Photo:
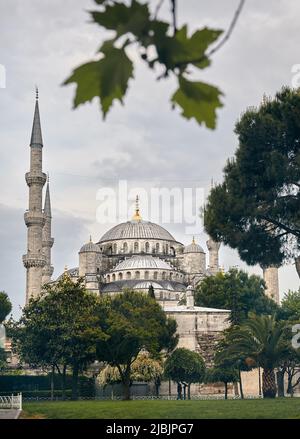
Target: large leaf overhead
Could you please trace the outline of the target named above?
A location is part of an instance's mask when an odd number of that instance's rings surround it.
[[[204,123],[207,128],[214,129],[216,120],[216,109],[223,106],[220,100],[222,94],[218,88],[202,82],[192,82],[187,80],[182,77],[179,81],[180,86],[171,98],[171,101],[181,107],[183,116],[188,119],[195,118],[198,123],[200,124]]]
[[[119,49],[112,46],[111,44],[105,43],[101,50],[105,55],[101,60],[88,63],[81,66],[74,70],[73,74],[64,82],[67,84],[75,82],[77,86],[74,102],[75,109],[79,105],[92,100],[96,95],[100,97],[103,115],[104,119],[115,98],[123,104],[123,98],[127,90],[129,80],[133,75],[133,64],[126,54],[123,48]]]

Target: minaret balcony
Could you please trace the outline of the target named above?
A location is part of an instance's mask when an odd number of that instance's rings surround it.
[[[27,227],[34,225],[38,225],[42,227],[44,226],[46,219],[44,213],[42,212],[27,211],[24,215],[24,220]]]
[[[44,256],[39,254],[29,253],[31,254],[23,255],[23,263],[25,267],[25,268],[36,267],[41,267],[43,268],[46,264],[46,260]]]
[[[43,187],[47,180],[47,176],[45,173],[41,172],[29,172],[25,174],[25,178],[26,182],[29,187],[33,185],[38,185]]]
[[[43,240],[42,243],[42,247],[48,247],[52,248],[52,247],[54,243],[54,238],[51,238],[47,240]]]

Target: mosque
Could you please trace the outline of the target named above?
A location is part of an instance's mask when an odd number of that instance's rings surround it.
[[[219,245],[210,238],[207,242],[208,256],[208,264],[205,250],[193,240],[190,244],[185,245],[178,241],[163,227],[142,218],[137,197],[134,215],[131,219],[110,229],[96,242],[89,241],[80,248],[78,254],[78,264],[74,264],[75,268],[66,271],[73,280],[83,277],[86,289],[98,295],[114,295],[127,289],[147,293],[152,286],[156,300],[160,303],[168,316],[176,320],[180,346],[199,352],[209,365],[211,363],[215,345],[220,338],[222,331],[229,326],[229,310],[208,308],[194,305],[194,288],[206,277],[216,274],[219,270]],[[27,228],[27,254],[23,256],[23,262],[27,272],[26,283],[26,303],[33,297],[40,295],[43,284],[52,282],[53,267],[51,263],[51,252],[54,242],[51,232],[52,219],[49,182],[43,170],[43,143],[37,91],[30,145],[30,170],[25,176],[29,191],[29,206],[24,217]],[[278,300],[278,274],[275,269],[266,270],[268,285],[267,294]],[[43,188],[46,183],[46,190],[43,204]]]

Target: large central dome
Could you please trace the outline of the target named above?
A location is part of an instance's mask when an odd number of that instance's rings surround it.
[[[174,237],[165,229],[159,225],[149,221],[137,220],[132,220],[120,224],[114,227],[104,234],[100,240],[99,243],[115,240],[138,239],[154,239],[170,241],[175,241]]]

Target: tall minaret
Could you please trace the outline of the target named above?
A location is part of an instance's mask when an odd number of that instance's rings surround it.
[[[211,238],[210,237],[206,244],[209,251],[209,270],[212,274],[216,274],[220,269],[219,264],[219,253],[220,243],[215,241]]]
[[[41,293],[42,277],[42,272],[43,268],[46,264],[46,259],[43,253],[42,240],[43,228],[45,224],[45,216],[42,209],[42,195],[43,187],[47,179],[46,174],[42,172],[42,153],[43,145],[40,120],[38,98],[38,90],[36,90],[36,99],[34,117],[30,145],[30,172],[26,173],[25,177],[29,190],[29,209],[25,212],[24,219],[28,230],[27,237],[27,254],[23,256],[23,261],[24,265],[27,270],[26,287],[26,304],[31,297],[36,297]]]
[[[43,228],[42,242],[43,252],[46,260],[46,264],[43,269],[42,276],[42,285],[51,281],[51,277],[53,273],[53,268],[51,264],[51,249],[55,240],[51,236],[51,220],[52,222],[51,207],[50,195],[49,184],[49,175],[48,178],[44,206],[45,224]]]
[[[263,271],[263,277],[266,285],[266,289],[265,294],[272,299],[278,304],[280,303],[279,292],[279,283],[278,268],[274,266],[269,266],[271,267],[264,268]]]

